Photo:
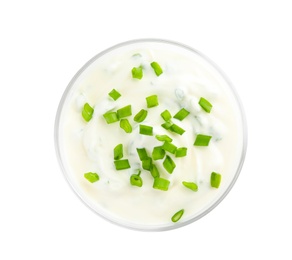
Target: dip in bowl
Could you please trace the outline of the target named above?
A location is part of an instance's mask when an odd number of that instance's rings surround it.
[[[100,216],[114,223],[129,228],[148,231],[159,231],[177,228],[197,220],[213,209],[227,194],[234,184],[241,170],[246,152],[247,138],[246,124],[242,106],[234,88],[216,65],[198,51],[179,43],[156,39],[142,39],[125,42],[114,46],[100,53],[87,62],[72,79],[61,98],[56,117],[55,128],[55,142],[58,159],[62,170],[69,184],[85,204]]]

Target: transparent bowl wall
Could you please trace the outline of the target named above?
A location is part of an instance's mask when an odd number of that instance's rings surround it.
[[[201,218],[217,206],[230,191],[237,179],[242,168],[245,157],[247,145],[247,127],[243,107],[234,87],[218,66],[203,54],[192,48],[183,44],[171,41],[159,39],[139,39],[118,44],[101,52],[88,61],[76,74],[72,79],[65,90],[63,95],[60,101],[56,116],[54,132],[56,153],[62,171],[68,183],[78,197],[92,210],[100,216],[113,223],[125,227],[137,230],[150,231],[160,231],[178,228],[191,223]],[[64,104],[74,85],[79,79],[84,71],[85,71],[97,60],[101,57],[117,49],[127,47],[131,48],[132,44],[133,45],[143,43],[155,43],[171,45],[175,48],[180,48],[194,53],[199,56],[214,68],[228,84],[240,111],[243,135],[241,157],[233,178],[226,189],[220,196],[201,212],[192,218],[182,223],[177,222],[175,225],[157,226],[139,225],[124,221],[106,214],[99,212],[93,203],[90,202],[80,188],[74,182],[66,164],[64,161],[62,149],[60,145],[59,132],[61,116]]]

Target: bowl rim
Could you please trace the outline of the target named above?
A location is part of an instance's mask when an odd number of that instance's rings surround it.
[[[176,229],[190,224],[200,219],[217,207],[232,189],[238,178],[242,169],[245,159],[247,150],[248,138],[247,120],[242,102],[234,86],[226,75],[217,64],[204,54],[197,50],[185,44],[176,41],[157,38],[141,38],[139,39],[134,39],[118,43],[108,48],[107,48],[95,55],[90,59],[78,70],[70,81],[65,89],[59,102],[55,117],[54,128],[54,137],[55,151],[60,168],[67,182],[77,197],[91,210],[99,216],[108,221],[118,226],[134,230],[143,231],[164,231]],[[192,218],[183,222],[178,222],[172,225],[164,226],[149,226],[141,226],[137,224],[126,224],[109,218],[96,211],[85,199],[79,192],[77,188],[71,181],[62,160],[61,152],[59,144],[59,130],[62,111],[68,94],[81,74],[93,63],[102,56],[116,49],[133,44],[142,43],[151,43],[149,42],[157,43],[161,43],[175,46],[176,47],[185,49],[194,53],[201,57],[206,62],[214,68],[224,80],[228,86],[238,106],[241,115],[242,133],[242,144],[241,157],[235,173],[231,181],[225,191],[207,208],[204,211]]]

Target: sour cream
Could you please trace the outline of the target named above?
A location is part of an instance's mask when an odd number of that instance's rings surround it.
[[[64,174],[74,190],[83,201],[98,214],[115,223],[132,228],[146,230],[163,230],[178,227],[189,223],[201,217],[217,205],[232,187],[241,169],[246,149],[246,138],[244,118],[238,98],[230,84],[218,69],[206,58],[194,50],[176,43],[158,40],[139,40],[120,44],[103,52],[92,59],[80,70],[70,83],[61,100],[56,119],[56,137],[57,151]],[[166,135],[173,139],[172,143],[179,147],[187,147],[186,157],[177,158],[172,154],[165,152],[175,161],[176,167],[171,175],[163,168],[163,160],[154,161],[161,177],[170,181],[168,191],[153,189],[153,178],[149,171],[143,170],[136,149],[145,147],[150,157],[154,147],[161,146],[163,142],[156,140],[155,135]],[[125,133],[118,123],[107,124],[103,116],[107,111],[114,111],[127,105],[132,105],[132,116],[127,117],[133,129],[132,133]],[[166,109],[174,116],[183,107],[191,113],[182,121],[172,118],[172,122],[178,125],[186,131],[180,136],[161,127],[164,121],[160,114]],[[124,149],[124,158],[129,160],[131,169],[117,171],[114,164],[113,151],[114,147],[122,142]],[[142,109],[147,109],[148,115],[141,124],[153,126],[153,136],[140,135],[139,124],[132,119]],[[212,136],[210,143],[205,147],[193,146],[198,133]],[[130,185],[130,176],[140,168],[144,186],[138,187]],[[83,119],[81,113],[85,102],[94,108],[93,118],[88,122]],[[210,178],[212,172],[220,173],[222,177],[219,189],[211,187]],[[213,104],[211,113],[206,113],[198,103],[202,96]],[[157,94],[159,105],[152,108],[147,108],[146,97]],[[96,172],[100,177],[99,181],[91,183],[83,177],[85,172]],[[141,80],[133,78],[131,73],[132,67],[143,67],[143,76]],[[163,70],[161,75],[157,77],[150,65],[153,61],[158,62]],[[193,182],[198,185],[198,191],[194,192],[182,185],[182,181]],[[185,212],[178,222],[173,223],[170,218],[182,208]],[[115,101],[107,94],[115,88],[122,96]]]

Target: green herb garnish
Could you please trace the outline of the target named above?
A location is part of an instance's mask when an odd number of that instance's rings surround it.
[[[132,77],[137,79],[141,80],[143,76],[143,71],[142,66],[138,66],[140,67],[133,67],[131,73],[132,71]]]
[[[159,64],[157,62],[153,62],[150,64],[152,68],[153,68],[156,75],[159,76],[163,73],[163,71]]]
[[[147,135],[152,136],[153,134],[153,127],[145,125],[140,125],[139,132],[139,133],[143,135]]]
[[[183,157],[187,155],[187,148],[185,147],[180,147],[179,149],[178,147],[175,153],[175,157]]]
[[[94,110],[88,103],[85,103],[83,107],[82,113],[82,117],[83,117],[85,121],[89,122],[91,120]]]
[[[135,115],[134,120],[134,121],[139,123],[143,121],[144,121],[147,116],[148,113],[147,110],[142,109]]]
[[[201,134],[198,134],[196,137],[196,139],[194,145],[197,146],[208,146],[210,141],[212,137],[212,136],[205,135]]]
[[[172,160],[170,156],[166,155],[166,157],[164,161],[163,160],[163,165],[167,172],[171,174],[174,170],[176,166],[176,165],[173,160]]]
[[[221,174],[214,172],[212,172],[210,177],[210,181],[211,187],[218,188],[219,188],[221,181]]]
[[[179,125],[173,124],[172,124],[169,129],[171,131],[180,135],[182,135],[185,131],[185,130],[178,126]]]
[[[163,159],[165,155],[165,150],[161,147],[163,146],[156,146],[158,147],[154,147],[152,152],[152,156],[153,160],[156,160]]]
[[[116,112],[108,112],[104,114],[103,115],[103,116],[108,124],[109,124],[119,121],[118,117]]]
[[[132,127],[128,120],[129,119],[121,119],[120,122],[120,127],[127,133],[131,133],[132,131]]]
[[[132,174],[130,177],[130,181],[131,185],[139,187],[142,187],[143,183],[142,178],[140,176],[141,171],[140,170],[138,174]]]
[[[199,104],[203,109],[204,110],[208,113],[210,113],[212,108],[212,104],[207,100],[205,98],[201,97],[198,103],[199,103]]]
[[[123,144],[118,144],[114,149],[114,160],[121,160],[119,159],[123,158]]]
[[[121,95],[117,90],[113,89],[112,91],[108,93],[109,96],[116,101],[120,96],[121,98]]]
[[[191,190],[196,192],[197,190],[198,192],[198,187],[196,183],[192,182],[189,182],[183,181],[182,184],[189,189],[191,189]]]
[[[151,108],[159,105],[158,98],[158,96],[156,95],[153,95],[146,97],[147,108]]]
[[[174,117],[175,118],[181,121],[185,118],[191,113],[184,108],[183,108],[175,114]]]
[[[118,160],[114,161],[114,163],[117,171],[118,170],[122,170],[127,169],[131,167],[129,162],[128,159],[124,159],[122,160]]]
[[[148,158],[147,152],[145,148],[136,148],[138,155],[141,161],[143,161],[143,160]]]
[[[160,114],[161,116],[165,121],[169,121],[172,117],[169,111],[167,110],[164,111]]]
[[[99,180],[99,175],[97,173],[89,172],[87,173],[85,173],[84,176],[89,182],[93,183]]]
[[[184,209],[182,209],[180,210],[173,215],[171,219],[173,221],[171,222],[175,222],[179,221],[184,213]]]
[[[172,138],[168,137],[170,136],[164,135],[157,135],[155,136],[158,141],[163,141],[172,142]]]
[[[177,147],[173,144],[169,142],[166,141],[162,146],[162,148],[166,151],[171,152],[169,153],[175,154],[177,149]]]
[[[132,110],[131,105],[128,105],[124,107],[117,110],[117,116],[119,119],[133,115],[132,114]]]
[[[165,191],[167,191],[169,187],[170,181],[166,179],[158,177],[156,178],[154,178],[153,188]]]

